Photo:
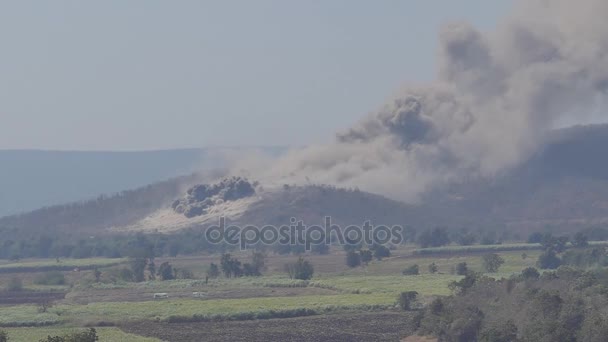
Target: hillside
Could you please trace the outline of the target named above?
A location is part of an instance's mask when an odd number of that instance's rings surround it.
[[[0,217],[29,211],[42,207],[90,199],[102,194],[111,194],[128,189],[133,189],[171,178],[189,174],[199,170],[217,168],[226,166],[222,156],[223,151],[237,152],[246,148],[228,148],[182,149],[155,151],[114,152],[94,151],[50,151],[28,150],[0,150]],[[280,147],[263,147],[258,149],[269,155],[279,155],[285,149]]]
[[[91,234],[96,233],[150,231],[170,232],[190,227],[203,226],[216,223],[219,216],[224,214],[231,222],[260,225],[288,223],[291,217],[302,219],[309,224],[320,224],[326,215],[332,216],[334,222],[340,224],[361,224],[367,219],[376,224],[399,224],[421,229],[442,225],[452,228],[487,229],[497,230],[506,227],[512,232],[526,233],[532,230],[542,230],[551,227],[557,232],[567,232],[594,225],[608,223],[608,161],[602,158],[604,146],[608,146],[608,124],[556,130],[543,149],[520,167],[495,179],[456,184],[427,194],[421,204],[408,205],[374,194],[352,189],[341,189],[328,186],[310,185],[264,189],[263,184],[258,187],[255,196],[211,205],[204,215],[189,218],[171,209],[171,203],[185,194],[188,185],[202,183],[213,178],[196,176],[169,180],[117,195],[79,203],[42,209],[18,216],[11,216],[0,219],[0,230],[13,233],[63,231]]]

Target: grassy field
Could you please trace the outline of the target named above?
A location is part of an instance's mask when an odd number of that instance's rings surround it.
[[[394,305],[396,297],[389,293],[373,293],[371,294],[346,294],[318,296],[271,297],[259,298],[205,300],[185,299],[173,299],[137,302],[102,302],[85,305],[58,305],[52,308],[46,313],[38,313],[36,307],[31,305],[24,305],[0,308],[0,324],[41,324],[62,323],[83,324],[107,321],[116,323],[127,320],[165,320],[172,316],[191,317],[195,315],[203,317],[255,314],[271,311],[306,309],[322,312],[353,309],[366,309],[374,307],[385,307]]]
[[[462,277],[453,274],[457,263],[466,262],[470,270],[482,271],[482,253],[412,255],[411,249],[394,250],[392,256],[381,261],[375,260],[365,267],[349,268],[345,265],[343,251],[335,251],[330,255],[313,255],[305,257],[315,266],[315,275],[311,281],[291,280],[282,272],[283,264],[294,258],[272,255],[267,258],[268,269],[263,277],[222,278],[205,280],[199,279],[160,281],[104,283],[91,282],[92,270],[77,272],[66,272],[65,299],[57,301],[47,312],[40,312],[36,304],[9,305],[0,306],[0,326],[37,326],[32,333],[77,326],[98,325],[102,322],[129,324],[136,322],[190,322],[209,323],[213,321],[295,317],[323,314],[344,314],[370,312],[396,312],[396,298],[401,291],[418,291],[422,301],[428,301],[433,295],[450,295],[449,283]],[[488,275],[496,277],[507,277],[535,264],[540,250],[498,252],[505,260],[498,273]],[[200,272],[211,262],[218,263],[219,255],[183,258],[159,259],[157,263],[167,260],[181,268],[196,269]],[[116,263],[126,262],[122,259],[62,260],[63,264],[75,267],[86,265],[98,265],[105,272]],[[4,264],[0,267],[43,267],[56,264],[55,260],[43,261],[30,261]],[[31,288],[31,278],[40,272],[11,273],[0,276],[0,282],[15,275],[24,276],[26,287]],[[415,264],[419,266],[421,275],[403,276],[401,270]],[[159,300],[151,299],[154,292],[168,292],[170,298]],[[117,335],[104,340],[131,341],[128,336]],[[432,262],[438,266],[438,273],[431,274],[427,268]],[[15,332],[15,336],[22,336],[28,329],[8,328]],[[205,293],[203,298],[191,298],[194,291]],[[117,329],[106,329],[104,334],[121,334]],[[247,260],[249,254],[239,253],[240,260]],[[27,337],[19,337],[12,340],[27,340]]]
[[[24,327],[22,328],[7,328],[1,329],[8,333],[10,342],[35,342],[44,339],[48,336],[61,336],[76,331],[84,330],[82,328],[74,329],[76,328],[40,327],[35,328],[31,327]],[[102,327],[100,328],[96,328],[100,341],[109,342],[160,342],[161,340],[151,337],[145,337],[127,333],[117,328],[111,327]]]
[[[77,268],[86,269],[97,267],[106,267],[120,264],[126,262],[126,259],[122,258],[88,258],[86,259],[59,259],[59,262],[55,259],[26,259],[19,261],[4,262],[0,264],[0,272],[4,273],[13,272],[25,272],[40,271],[60,269],[64,270]]]

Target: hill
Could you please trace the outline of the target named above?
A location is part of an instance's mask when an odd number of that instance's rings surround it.
[[[427,194],[419,204],[406,204],[377,195],[353,189],[341,189],[329,186],[314,185],[288,186],[266,190],[261,184],[254,196],[230,202],[222,201],[207,207],[204,215],[189,218],[171,209],[171,202],[183,196],[188,186],[207,181],[214,177],[195,176],[170,180],[113,196],[75,204],[51,207],[16,216],[0,218],[0,229],[6,232],[67,231],[86,234],[116,232],[154,231],[167,232],[217,223],[218,216],[223,215],[233,222],[259,225],[288,223],[290,217],[302,219],[309,224],[320,224],[326,215],[332,216],[333,222],[340,224],[361,224],[367,219],[376,224],[398,224],[411,226],[419,230],[442,225],[450,228],[503,231],[507,226],[510,233],[526,234],[531,231],[552,229],[556,233],[573,231],[585,227],[608,223],[608,161],[602,158],[604,146],[608,146],[608,124],[556,130],[544,147],[535,155],[517,168],[490,180],[477,180],[454,184]]]
[[[0,217],[29,211],[42,207],[90,199],[101,194],[111,194],[128,189],[133,189],[171,178],[192,173],[198,170],[222,167],[226,165],[220,152],[225,150],[238,151],[245,148],[232,148],[178,149],[172,150],[121,152],[89,151],[51,151],[29,150],[0,150],[0,213]],[[264,147],[259,149],[271,155],[279,154],[285,149],[280,147]]]

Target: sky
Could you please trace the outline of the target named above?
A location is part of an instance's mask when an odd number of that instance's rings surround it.
[[[154,1],[150,0],[50,1],[0,1],[0,149],[93,150],[147,150],[213,146],[307,145],[331,140],[336,132],[345,129],[379,107],[403,85],[428,81],[434,78],[437,35],[443,23],[467,20],[482,29],[492,29],[508,11],[513,0],[425,0],[358,0]]]

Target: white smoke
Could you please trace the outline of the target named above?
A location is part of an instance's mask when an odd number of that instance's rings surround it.
[[[314,182],[356,187],[407,201],[415,201],[424,191],[447,182],[477,177],[491,177],[520,163],[538,148],[546,134],[560,120],[587,114],[607,95],[608,83],[608,6],[607,0],[522,0],[516,4],[514,12],[493,32],[482,33],[466,23],[447,25],[439,36],[439,64],[436,81],[429,85],[407,88],[391,102],[347,131],[337,135],[336,142],[330,145],[314,146],[291,152],[268,169],[258,173],[258,178],[279,182]]]

